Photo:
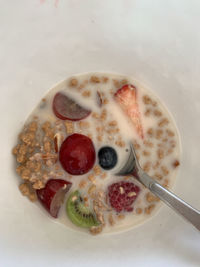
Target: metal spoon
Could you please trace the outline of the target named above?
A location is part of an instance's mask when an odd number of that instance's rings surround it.
[[[144,172],[140,166],[138,161],[136,155],[133,145],[131,143],[131,149],[129,157],[126,163],[122,168],[116,175],[120,176],[123,175],[132,175],[140,182],[145,186],[155,195],[159,198],[179,214],[181,215],[194,226],[200,231],[200,211],[198,211],[171,192],[163,187],[146,173]]]

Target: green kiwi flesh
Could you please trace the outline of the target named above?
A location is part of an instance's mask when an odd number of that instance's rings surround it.
[[[96,218],[95,214],[91,212],[89,208],[87,208],[84,204],[84,200],[82,199],[80,194],[78,190],[74,192],[69,196],[69,197],[66,204],[66,211],[69,218],[74,224],[80,227],[87,228],[89,228],[93,226],[97,226],[101,224],[100,223]]]

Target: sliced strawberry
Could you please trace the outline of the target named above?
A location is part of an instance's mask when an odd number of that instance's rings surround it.
[[[52,217],[57,218],[60,207],[64,199],[65,194],[68,192],[72,184],[70,182],[60,179],[50,179],[46,184],[45,188],[44,188],[37,190],[36,191],[38,198],[42,204],[50,214]]]
[[[135,200],[137,197],[140,191],[140,188],[133,183],[129,182],[121,181],[122,182],[115,183],[109,186],[108,189],[108,195],[111,206],[118,212],[125,211],[131,212],[133,209],[132,205]]]
[[[125,85],[121,88],[115,93],[115,97],[116,101],[120,104],[121,107],[124,111],[129,117],[135,127],[136,130],[139,136],[143,139],[144,137],[143,130],[139,108],[137,101],[137,89],[132,85],[126,84],[128,85]]]
[[[93,167],[95,160],[96,157],[95,150],[94,146],[90,138],[81,134],[71,134],[73,135],[67,137],[62,144],[60,149],[59,156],[60,161],[64,169],[69,173],[73,175],[81,175],[86,173]]]
[[[64,120],[69,120],[76,121],[81,120],[87,117],[91,112],[91,110],[86,109],[75,102],[75,101],[64,94],[59,92],[54,97],[53,102],[53,106],[52,106],[54,113],[59,119]]]

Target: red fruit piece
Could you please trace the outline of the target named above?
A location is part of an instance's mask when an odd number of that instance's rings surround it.
[[[59,92],[54,97],[53,102],[53,106],[52,106],[54,113],[59,119],[64,120],[69,120],[76,121],[81,120],[87,117],[91,112],[91,110],[86,109],[81,106],[75,102],[75,101],[64,94]]]
[[[72,134],[65,139],[61,146],[59,154],[59,158],[64,170],[73,175],[81,175],[86,173],[93,167],[95,160],[96,157],[95,150],[94,146],[90,138],[81,134]]]
[[[60,207],[64,199],[65,194],[68,192],[72,184],[70,182],[60,179],[50,179],[46,184],[46,185],[44,188],[36,190],[37,196],[40,201],[42,204],[50,214],[52,217],[57,218]]]
[[[120,181],[122,182],[115,183],[109,186],[108,189],[108,195],[111,206],[118,212],[125,211],[131,212],[133,209],[132,205],[135,200],[137,197],[140,191],[140,188],[134,184],[135,183]]]
[[[115,96],[116,101],[120,104],[121,107],[124,111],[129,117],[133,123],[138,134],[143,140],[144,137],[143,130],[140,113],[139,108],[137,101],[137,89],[132,85],[126,84],[128,85],[125,85],[116,92],[114,96]]]

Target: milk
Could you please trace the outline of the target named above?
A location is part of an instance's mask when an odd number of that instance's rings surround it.
[[[34,116],[38,116],[40,124],[48,120],[53,124],[58,120],[55,116],[52,110],[52,101],[56,92],[61,92],[74,99],[77,103],[86,108],[98,113],[103,107],[99,107],[97,103],[97,91],[100,91],[104,93],[109,102],[106,106],[108,113],[108,120],[116,120],[122,137],[126,144],[126,147],[119,147],[104,137],[101,143],[98,142],[96,138],[96,126],[95,121],[90,114],[85,120],[90,123],[90,129],[80,131],[75,122],[75,132],[86,134],[91,133],[94,138],[92,139],[97,153],[100,147],[108,145],[114,147],[118,156],[118,162],[116,167],[110,171],[107,171],[107,175],[106,179],[97,179],[96,185],[103,188],[106,192],[108,185],[118,181],[122,181],[123,177],[114,176],[115,174],[125,163],[130,151],[130,142],[135,140],[142,146],[144,146],[142,141],[137,134],[133,125],[119,106],[114,99],[113,95],[110,94],[110,90],[115,91],[117,90],[113,84],[113,79],[118,80],[127,79],[128,83],[135,85],[137,89],[137,99],[139,106],[145,137],[147,140],[147,129],[150,127],[154,127],[158,122],[158,118],[152,116],[148,117],[145,114],[146,107],[142,100],[143,95],[147,95],[157,102],[157,107],[169,121],[169,125],[166,127],[174,132],[174,139],[176,143],[176,146],[171,154],[163,159],[163,164],[168,168],[169,172],[168,178],[170,189],[173,185],[178,169],[172,167],[172,160],[180,158],[180,141],[176,126],[173,119],[167,109],[154,93],[140,84],[132,78],[114,74],[102,73],[90,73],[74,76],[78,80],[80,85],[84,81],[90,79],[91,75],[95,75],[99,77],[105,76],[109,78],[108,82],[104,83],[89,83],[84,87],[91,91],[91,96],[87,98],[82,97],[81,92],[72,87],[69,86],[69,79],[66,80],[60,83],[49,91],[45,96],[46,101],[45,104],[41,101],[33,111],[29,117],[27,123],[32,120]],[[138,197],[134,203],[134,211],[129,213],[127,211],[123,220],[115,220],[115,225],[111,226],[107,223],[102,233],[112,233],[127,230],[145,221],[156,213],[160,206],[160,202],[156,203],[156,206],[150,215],[145,213],[140,214],[136,214],[137,206],[144,209],[148,204],[146,201],[145,196],[148,190],[133,177],[128,181],[132,181],[142,189]],[[72,224],[68,218],[65,211],[65,203],[69,195],[69,193],[65,196],[65,201],[60,210],[59,216],[55,221],[65,225],[77,231],[87,231]],[[157,153],[157,147],[161,140],[152,139],[151,141],[155,147],[150,149],[144,148],[151,151],[151,154],[148,158],[148,161],[155,162]],[[70,179],[72,183],[71,192],[77,189],[79,184],[82,179],[87,179],[89,173],[85,174],[86,175],[75,176]],[[142,167],[147,160],[147,158],[141,152],[139,161]],[[153,175],[156,172],[152,169],[148,171],[149,175]],[[69,180],[67,172],[62,179]],[[98,165],[98,157],[96,160],[96,165]],[[83,188],[80,193],[85,193]],[[64,132],[65,138],[68,136]],[[37,205],[40,206],[39,202]]]

